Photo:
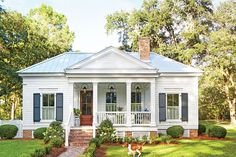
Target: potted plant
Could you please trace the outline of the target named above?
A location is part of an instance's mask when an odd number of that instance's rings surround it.
[[[75,120],[74,118],[75,122],[74,121],[75,125],[76,126],[80,126],[80,117],[81,113],[80,109],[76,108],[74,108],[74,116]]]

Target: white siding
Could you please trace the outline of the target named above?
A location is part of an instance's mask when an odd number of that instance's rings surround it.
[[[181,125],[186,129],[197,129],[198,127],[198,77],[176,77],[172,76],[170,77],[160,77],[156,79],[156,87],[157,91],[156,96],[157,101],[156,102],[158,107],[157,108],[156,116],[158,129],[166,129],[171,126],[174,125]],[[184,93],[188,93],[188,122],[180,122],[182,121],[176,122],[172,121],[166,122],[159,122],[159,93],[167,93],[169,92]]]
[[[34,129],[38,127],[45,126],[46,126],[50,123],[48,122],[34,123],[33,120],[33,93],[63,93],[63,123],[67,122],[69,113],[70,113],[70,108],[72,108],[73,104],[73,84],[68,82],[67,78],[63,77],[24,77],[23,80],[23,129]]]

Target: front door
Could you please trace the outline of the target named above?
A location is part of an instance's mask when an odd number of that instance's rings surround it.
[[[81,116],[80,117],[80,124],[83,125],[92,125],[93,118],[92,107],[93,109],[92,101],[93,103],[92,97],[93,99],[92,93],[94,92],[90,91],[85,91],[87,92],[81,91],[80,94],[80,108],[82,112]]]

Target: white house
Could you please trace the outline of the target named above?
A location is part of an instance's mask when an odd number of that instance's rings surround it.
[[[56,56],[17,72],[23,79],[23,133],[24,137],[32,137],[32,131],[39,127],[48,126],[51,121],[58,120],[62,121],[66,131],[66,145],[68,145],[68,141],[70,130],[92,129],[94,136],[96,128],[102,120],[109,118],[113,123],[119,135],[134,136],[149,135],[150,133],[165,132],[168,127],[175,125],[181,125],[185,129],[184,136],[196,136],[198,127],[198,79],[202,71],[157,54],[150,51],[149,41],[148,38],[140,38],[139,45],[139,53],[135,52],[125,52],[113,47],[106,48],[96,53],[68,52]],[[82,112],[79,126],[75,126],[73,108],[80,108]]]

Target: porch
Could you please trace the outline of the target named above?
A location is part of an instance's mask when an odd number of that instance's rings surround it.
[[[82,113],[80,117],[80,124],[75,127],[82,126],[98,126],[103,120],[108,119],[112,122],[114,126],[151,126],[155,126],[156,122],[155,121],[155,81],[144,82],[139,82],[80,82],[75,82],[73,86],[74,88],[74,108],[79,108]]]

